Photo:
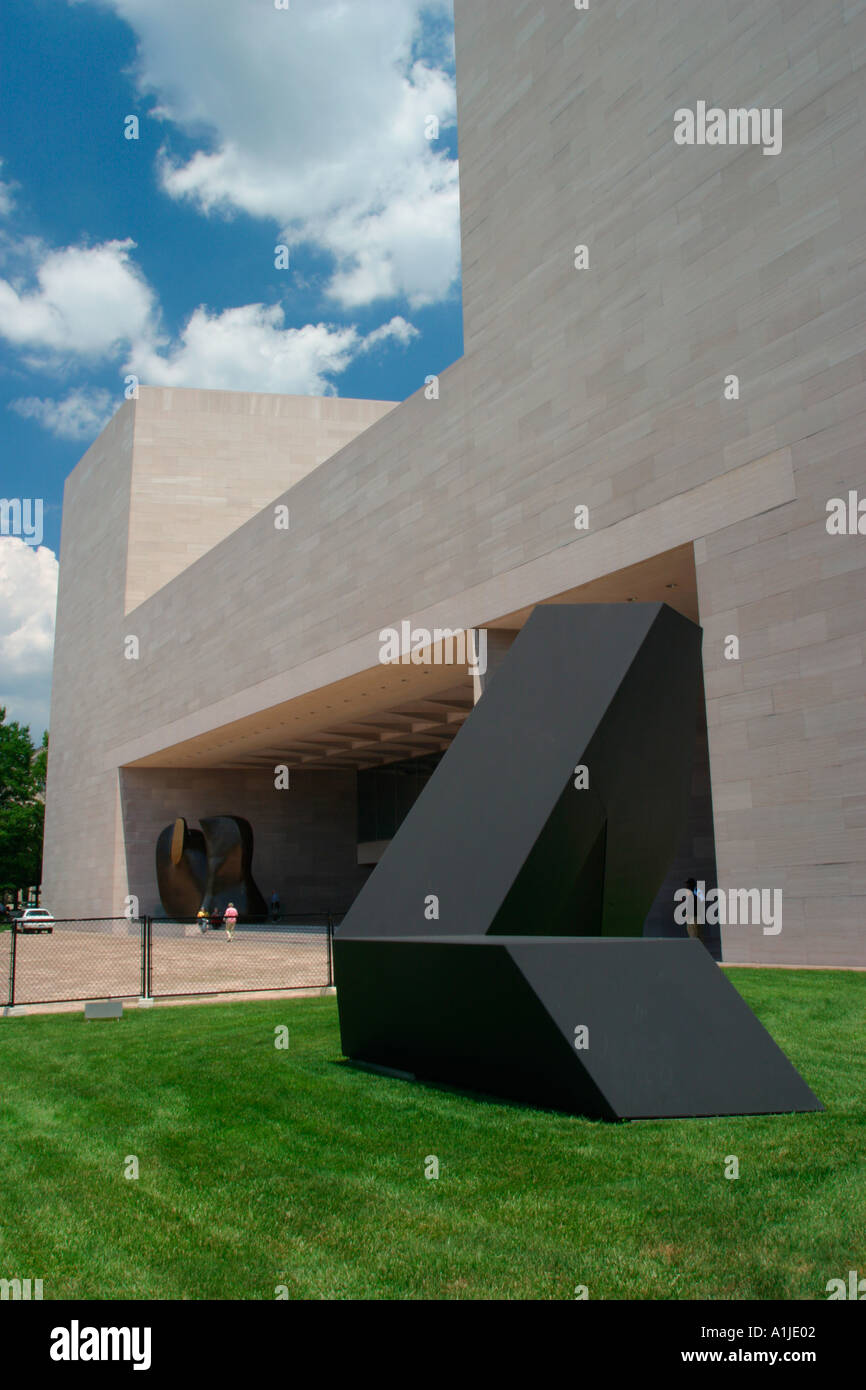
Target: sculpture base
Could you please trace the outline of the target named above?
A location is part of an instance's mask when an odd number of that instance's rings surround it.
[[[605,1120],[819,1111],[821,1104],[698,940],[513,936],[342,937],[334,940],[334,961],[343,1051],[350,1059],[539,1106]]]

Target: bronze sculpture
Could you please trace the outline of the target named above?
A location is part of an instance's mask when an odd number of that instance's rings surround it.
[[[238,909],[239,920],[266,916],[266,902],[253,879],[251,869],[254,841],[252,828],[248,821],[240,817],[221,815],[200,819],[201,831],[188,828],[185,818],[179,817],[159,834],[156,847],[157,878],[161,903],[168,916],[193,917],[202,909],[209,915],[222,914],[231,900]]]

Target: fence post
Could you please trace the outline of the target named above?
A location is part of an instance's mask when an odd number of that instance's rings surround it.
[[[140,1002],[149,1004],[152,1000],[151,986],[152,980],[151,946],[152,942],[152,918],[147,913],[140,917],[141,931],[141,968],[140,991]]]
[[[329,911],[327,923],[327,958],[328,972],[327,983],[329,987],[333,986],[332,942],[333,922],[332,914]]]
[[[11,925],[10,977],[8,1007],[13,1008],[15,1003],[15,986],[16,964],[17,938],[18,933],[14,920]]]
[[[145,945],[146,933],[146,915],[140,915],[139,919],[140,935],[140,981],[139,996],[143,998],[146,994],[146,958],[145,953],[146,949]]]

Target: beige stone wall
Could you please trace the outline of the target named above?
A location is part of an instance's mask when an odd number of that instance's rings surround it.
[[[816,429],[793,445],[798,501],[746,524],[721,530],[699,543],[697,572],[704,637],[710,747],[720,879],[726,883],[783,890],[785,923],[778,939],[730,929],[725,939],[727,959],[866,965],[866,536],[830,536],[826,529],[826,498],[846,495],[850,486],[866,497],[866,468],[863,450],[866,413],[821,427],[817,405],[809,413]],[[726,660],[723,654],[727,635],[740,637],[740,660]],[[824,401],[828,416],[843,404]]]
[[[354,670],[375,665],[379,627],[427,613],[444,626],[482,626],[528,603],[677,545],[694,540],[705,645],[711,767],[719,875],[732,886],[783,886],[786,917],[781,937],[727,933],[727,958],[866,963],[863,912],[866,877],[863,634],[866,627],[866,537],[829,538],[822,526],[826,499],[856,486],[866,496],[864,389],[866,5],[860,0],[718,4],[665,0],[574,8],[537,0],[513,8],[492,0],[459,0],[456,6],[466,357],[442,374],[438,401],[418,393],[290,488],[291,533],[275,534],[269,510],[255,514],[122,619],[103,612],[92,668],[100,687],[99,729],[87,733],[104,760],[85,772],[97,800],[123,750],[168,744],[168,726],[207,725],[219,694],[221,722],[344,654]],[[783,153],[768,158],[757,148],[674,146],[674,110],[697,102],[783,108]],[[142,655],[133,676],[113,658],[123,626],[140,635]],[[52,848],[87,838],[81,820],[55,813]],[[719,642],[730,631],[741,635],[740,664],[725,662]],[[591,507],[591,531],[575,533],[572,512],[579,502]],[[740,400],[723,400],[724,377],[739,374]],[[60,705],[72,698],[62,657],[57,677]],[[572,267],[577,243],[589,245],[590,269]],[[227,661],[228,633],[243,653]]]
[[[141,388],[139,398],[124,405],[68,478],[65,491],[52,700],[42,898],[57,916],[112,916],[124,912],[126,894],[137,892],[138,870],[128,869],[126,831],[118,784],[118,763],[107,751],[125,731],[148,719],[139,676],[143,661],[125,659],[125,638],[138,636],[137,625],[124,615],[131,596],[160,587],[276,494],[393,407],[392,403]],[[215,586],[208,601],[179,616],[170,607],[159,623],[195,651],[196,629],[208,619],[228,622],[219,657],[205,674],[211,692],[219,688],[226,652],[226,632],[238,634],[235,667],[243,672],[244,607],[231,614],[244,578],[233,584],[229,573],[225,593]],[[165,691],[175,691],[176,656],[168,655],[161,677]],[[150,698],[153,711],[159,710],[159,696]]]
[[[117,772],[105,766],[105,727],[103,719],[106,680],[121,691],[124,672],[119,616],[126,572],[127,525],[131,482],[134,403],[123,406],[67,479],[64,500],[46,800],[43,902],[57,916],[111,916],[122,912],[124,887],[114,878],[123,861],[117,839]]]
[[[125,609],[133,609],[260,510],[393,408],[393,403],[236,392],[140,387],[136,413]]]

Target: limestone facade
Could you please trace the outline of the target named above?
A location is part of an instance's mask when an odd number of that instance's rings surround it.
[[[704,638],[706,709],[717,870],[721,886],[782,889],[785,927],[772,937],[757,927],[721,931],[726,960],[866,966],[866,535],[828,533],[827,501],[866,493],[866,82],[866,1],[625,0],[580,11],[552,0],[456,0],[465,356],[439,375],[437,399],[422,387],[395,410],[387,404],[145,389],[114,418],[70,478],[65,498],[43,894],[54,911],[115,913],[129,889],[130,804],[122,804],[120,768],[176,766],[187,749],[219,768],[221,743],[320,691],[322,727],[337,720],[327,694],[377,669],[378,631],[404,618],[429,627],[516,626],[513,615],[539,602],[688,551]],[[675,145],[674,112],[698,103],[783,110],[783,148]],[[290,530],[274,528],[275,503],[290,508]],[[589,529],[574,530],[577,505],[589,507]],[[576,246],[588,247],[588,268],[575,269]],[[138,639],[138,659],[124,658],[127,637]]]

